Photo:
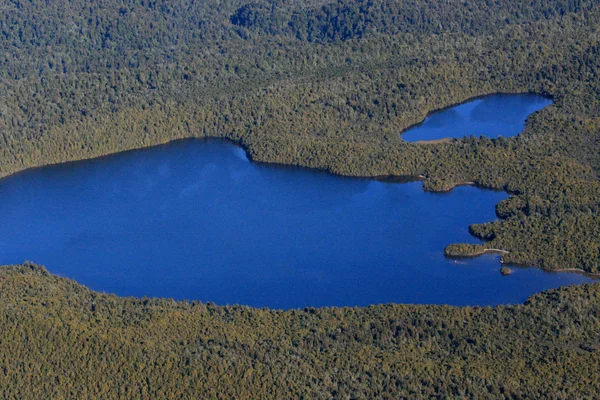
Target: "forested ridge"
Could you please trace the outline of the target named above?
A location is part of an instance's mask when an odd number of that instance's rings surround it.
[[[331,42],[348,40],[380,33],[391,35],[406,33],[429,34],[457,33],[478,34],[489,34],[503,26],[554,18],[570,12],[579,12],[592,9],[594,1],[561,1],[503,2],[449,1],[431,2],[427,1],[367,0],[338,0],[329,2],[309,9],[292,7],[285,7],[291,3],[287,1],[253,2],[240,7],[231,18],[232,24],[274,35],[287,35],[311,42]]]
[[[0,268],[0,396],[7,399],[72,398],[101,399],[124,398],[284,398],[339,399],[456,398],[517,399],[546,398],[563,399],[596,397],[600,390],[597,372],[600,368],[600,284],[573,286],[533,295],[524,305],[491,308],[400,305],[380,305],[363,308],[328,308],[282,311],[157,299],[122,298],[93,292],[70,280],[51,275],[41,266],[29,264]]]

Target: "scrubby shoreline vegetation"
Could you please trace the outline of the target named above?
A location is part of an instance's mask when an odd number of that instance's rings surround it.
[[[500,249],[489,248],[484,244],[454,244],[446,247],[444,251],[445,255],[449,257],[474,257],[488,253],[492,253],[504,255],[509,253],[508,251]]]
[[[364,308],[328,308],[281,311],[234,306],[223,307],[195,302],[177,302],[165,299],[120,298],[91,291],[70,280],[51,275],[43,267],[28,264],[0,268],[0,383],[0,395],[4,398],[269,398],[354,399],[393,398],[514,398],[594,398],[600,391],[600,381],[596,378],[600,365],[600,284],[582,285],[553,290],[533,296],[523,305],[490,308],[437,306],[381,305]]]

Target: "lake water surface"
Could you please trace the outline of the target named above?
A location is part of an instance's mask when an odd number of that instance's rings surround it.
[[[93,289],[122,295],[167,297],[280,308],[312,306],[360,306],[385,302],[467,305],[490,305],[521,302],[532,294],[548,288],[590,281],[580,274],[547,273],[537,269],[516,269],[510,277],[500,276],[498,257],[490,255],[461,262],[444,258],[443,247],[454,242],[478,242],[468,234],[468,224],[494,220],[494,205],[508,194],[462,186],[445,195],[423,192],[421,183],[395,184],[363,179],[344,178],[305,169],[275,167],[250,163],[241,148],[222,141],[187,140],[149,149],[123,153],[104,158],[25,171],[0,181],[0,264],[19,263],[27,259],[46,265],[51,272],[74,279]]]
[[[413,127],[402,133],[402,138],[409,142],[435,140],[447,138],[459,138],[472,135],[478,137],[482,135],[492,139],[500,136],[509,137],[517,135],[523,130],[526,119],[532,113],[538,111],[551,104],[553,100],[534,94],[495,94],[472,100],[454,107],[435,112],[429,116],[420,124]]]

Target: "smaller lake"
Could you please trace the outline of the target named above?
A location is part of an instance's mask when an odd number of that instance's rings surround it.
[[[523,131],[525,122],[529,115],[544,108],[553,103],[550,99],[534,94],[497,94],[483,97],[446,109],[435,112],[430,115],[420,124],[408,129],[401,135],[406,142],[426,141],[450,138],[461,138],[472,135],[478,137],[482,135],[491,138],[516,136]]]
[[[386,302],[467,305],[491,305],[523,302],[528,296],[545,289],[592,280],[584,276],[570,273],[549,273],[536,269],[515,269],[511,277],[500,276],[498,256],[490,255],[468,260],[453,260],[443,257],[444,246],[456,242],[478,242],[467,232],[470,224],[495,220],[494,207],[507,193],[460,186],[449,193],[437,194],[423,191],[421,182],[402,184],[336,176],[322,172],[249,163],[242,148],[221,141],[186,140],[159,147],[118,154],[109,157],[30,170],[0,181],[0,264],[19,263],[28,259],[47,266],[52,273],[71,278],[93,289],[123,295],[165,297],[288,309],[309,306],[363,306]]]

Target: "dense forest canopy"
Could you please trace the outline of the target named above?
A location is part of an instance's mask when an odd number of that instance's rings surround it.
[[[100,399],[125,398],[242,398],[381,399],[460,398],[513,399],[548,398],[562,399],[595,397],[600,390],[597,372],[600,366],[600,285],[583,285],[554,290],[531,297],[525,305],[493,308],[396,305],[385,305],[362,308],[334,308],[276,311],[157,299],[122,298],[95,293],[69,280],[52,276],[42,266],[27,265],[0,268],[0,395],[6,399],[73,398]]]
[[[504,26],[555,18],[564,14],[589,10],[594,6],[594,1],[575,1],[493,2],[453,0],[443,1],[353,0],[336,0],[322,5],[316,4],[311,8],[304,7],[300,9],[292,7],[286,1],[256,2],[243,5],[231,17],[231,23],[242,27],[272,35],[287,35],[311,42],[325,42],[342,41],[376,34],[394,35],[411,33],[421,35],[443,34],[444,33],[489,34]]]

